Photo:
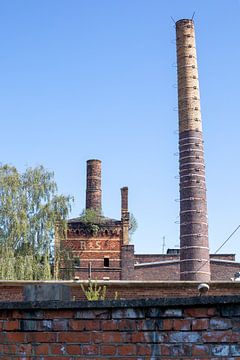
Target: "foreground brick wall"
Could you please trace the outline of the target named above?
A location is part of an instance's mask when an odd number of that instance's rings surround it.
[[[196,297],[185,299],[179,298],[169,299],[104,302],[44,302],[0,303],[0,356],[1,360],[15,359],[24,360],[33,359],[37,360],[64,359],[96,359],[148,360],[157,359],[223,359],[228,360],[240,358],[240,321],[240,296],[232,297]]]

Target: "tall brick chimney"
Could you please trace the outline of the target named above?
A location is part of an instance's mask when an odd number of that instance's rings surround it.
[[[176,22],[177,67],[178,79],[178,102],[179,124],[179,158],[180,188],[180,280],[199,281],[210,281],[210,272],[208,234],[207,205],[206,196],[205,173],[201,115],[200,106],[200,99],[196,51],[194,25],[193,20],[183,19]]]
[[[86,198],[86,209],[91,209],[95,210],[98,214],[101,214],[102,208],[102,201],[101,180],[101,160],[97,160],[93,159],[95,160],[88,160],[87,163],[87,177]]]

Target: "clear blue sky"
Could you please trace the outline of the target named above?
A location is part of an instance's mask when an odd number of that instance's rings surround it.
[[[240,154],[240,69],[240,2],[236,0],[213,0],[209,1],[177,0],[40,0],[0,0],[0,113],[1,119],[0,162],[15,165],[20,171],[26,167],[42,164],[47,168],[54,171],[60,192],[74,195],[76,201],[71,216],[77,216],[85,206],[85,163],[87,159],[97,158],[103,161],[103,207],[105,216],[120,218],[120,187],[129,185],[130,209],[138,220],[139,227],[134,237],[136,252],[161,252],[163,235],[168,248],[179,245],[178,205],[174,200],[178,196],[178,159],[174,154],[177,150],[177,112],[172,110],[177,104],[174,32],[172,19],[189,18],[196,11],[195,19],[205,145],[209,216],[210,250],[215,251],[240,222],[240,192],[239,188],[240,174],[239,162]],[[239,253],[240,232],[221,251]]]

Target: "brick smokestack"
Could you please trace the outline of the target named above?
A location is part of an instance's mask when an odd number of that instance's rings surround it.
[[[180,193],[180,280],[199,281],[210,281],[209,245],[208,244],[208,230],[207,209],[205,175],[204,157],[202,133],[202,123],[201,119],[199,86],[194,27],[194,21],[187,19],[176,21],[177,68],[178,78],[178,102],[179,124],[179,151]]]
[[[128,214],[128,187],[124,187],[122,188],[121,189],[121,215],[123,219],[124,217],[125,216],[123,215]]]
[[[87,177],[86,198],[86,209],[91,209],[95,210],[98,214],[101,214],[102,209],[102,205],[101,176],[101,161],[99,160],[88,160],[87,163]]]
[[[121,212],[122,230],[122,240],[124,245],[127,245],[129,242],[129,221],[128,202],[128,187],[124,187],[122,188],[121,189]]]

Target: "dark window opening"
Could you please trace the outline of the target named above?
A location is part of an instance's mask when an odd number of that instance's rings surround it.
[[[109,258],[105,257],[104,260],[104,267],[109,267],[110,263],[109,262]]]
[[[73,263],[74,267],[80,267],[80,259],[76,257],[73,259]]]

